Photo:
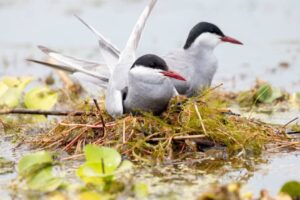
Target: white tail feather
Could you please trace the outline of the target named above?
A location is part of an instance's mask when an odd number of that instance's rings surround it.
[[[101,53],[106,63],[109,67],[111,72],[112,72],[114,67],[118,62],[120,54],[120,52],[118,48],[114,45],[107,40],[109,39],[107,39],[93,27],[81,18],[79,16],[75,15],[76,18],[81,22],[97,36],[99,42],[100,48]]]

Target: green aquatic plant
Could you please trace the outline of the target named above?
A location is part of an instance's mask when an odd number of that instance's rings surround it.
[[[84,149],[85,159],[86,157],[86,162],[78,168],[76,173],[79,178],[84,182],[89,185],[95,186],[98,190],[103,191],[118,190],[124,188],[121,182],[116,181],[116,174],[131,169],[132,163],[126,160],[122,162],[121,156],[116,150],[111,148],[105,147],[99,147],[95,145],[87,145]]]
[[[286,94],[279,89],[280,88],[272,87],[270,84],[262,82],[257,82],[257,84],[252,89],[239,93],[236,99],[240,106],[245,107],[250,107],[255,106],[261,104],[271,104],[275,102],[280,99],[284,98]]]
[[[18,177],[14,188],[22,191],[26,191],[28,195],[32,195],[38,198],[42,194],[51,197],[63,197],[78,195],[79,199],[100,199],[115,199],[118,194],[123,191],[126,185],[121,178],[129,176],[128,172],[133,168],[133,164],[127,160],[122,160],[121,156],[115,149],[106,147],[100,147],[96,145],[88,145],[84,148],[86,161],[79,167],[75,170],[76,174],[82,182],[74,183],[68,180],[64,180],[63,172],[58,173],[58,168],[59,162],[53,159],[53,154],[46,151],[40,151],[26,155],[20,159],[17,166],[18,172]],[[145,188],[137,188],[136,191],[142,193]],[[127,189],[131,190],[131,184],[129,184]]]
[[[53,159],[53,155],[51,153],[44,151],[37,152],[27,155],[20,159],[18,166],[19,180],[25,182],[24,188],[28,190],[32,190],[36,191],[47,192],[53,191],[57,189],[63,185],[63,178],[55,175],[54,170],[55,163]]]
[[[19,105],[21,101],[22,94],[27,85],[32,81],[32,78],[28,77],[17,78],[13,77],[3,77],[1,81],[0,82],[0,108],[3,107],[13,108],[19,106]]]
[[[296,200],[300,199],[300,182],[296,181],[290,181],[286,183],[282,186],[282,187],[280,191],[282,193],[288,194],[290,196],[295,200]]]
[[[25,107],[31,109],[50,110],[53,108],[56,103],[58,99],[58,93],[52,90],[47,87],[36,87],[27,92],[24,97],[24,101]]]
[[[24,108],[34,110],[51,110],[55,106],[58,101],[58,92],[54,91],[47,87],[39,86],[32,88],[27,91],[26,88],[28,84],[32,82],[33,79],[29,77],[19,77],[21,78],[13,77],[3,77],[0,83],[0,107],[4,110],[12,109],[17,108]],[[27,116],[28,119],[24,121],[37,123],[38,122],[45,122],[47,117],[40,115],[33,115],[31,116]],[[6,118],[9,121],[9,117]],[[4,118],[6,117],[2,117],[0,118]]]

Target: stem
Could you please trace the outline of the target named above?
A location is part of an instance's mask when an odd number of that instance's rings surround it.
[[[21,109],[13,109],[9,110],[0,110],[0,115],[14,114],[18,114],[35,115],[44,115],[49,116],[47,115],[62,116],[69,116],[67,115],[78,116],[87,115],[92,116],[96,116],[96,114],[92,112],[73,111],[53,111],[39,110]]]

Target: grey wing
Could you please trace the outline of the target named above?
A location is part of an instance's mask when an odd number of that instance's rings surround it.
[[[178,73],[188,80],[184,81],[182,81],[173,79],[171,80],[178,93],[183,95],[188,91],[190,84],[190,80],[187,78],[190,77],[190,73],[194,73],[192,72],[191,71],[192,67],[189,67],[188,64],[188,58],[185,58],[181,56],[185,55],[181,53],[180,50],[171,52],[163,57],[170,69]]]
[[[42,46],[38,46],[41,51],[42,51],[50,57],[64,64],[69,66],[69,68],[73,70],[71,71],[81,72],[90,76],[97,78],[101,79],[100,80],[108,82],[108,81],[110,74],[106,65],[104,64],[97,63],[95,62],[87,61],[62,54],[49,48]],[[48,66],[52,67],[49,65],[48,65]],[[101,71],[100,73],[98,72]]]
[[[107,40],[109,39],[107,39],[93,27],[81,18],[79,16],[75,15],[76,18],[81,22],[97,36],[99,42],[101,53],[106,63],[109,67],[111,72],[112,72],[114,67],[118,62],[120,54],[120,52],[118,48],[114,45]]]
[[[135,25],[133,29],[125,47],[120,56],[119,63],[123,63],[132,62],[135,60],[136,56],[135,54],[144,28],[147,20],[151,13],[153,8],[155,5],[157,1],[158,0],[150,0],[149,4],[146,7],[143,11]]]

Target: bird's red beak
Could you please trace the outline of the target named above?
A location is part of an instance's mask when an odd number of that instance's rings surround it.
[[[227,42],[235,44],[243,45],[243,43],[233,38],[228,36],[225,36],[220,39],[224,42]]]
[[[162,71],[161,73],[165,76],[175,79],[179,80],[186,81],[186,79],[176,72],[169,70],[167,71]]]

